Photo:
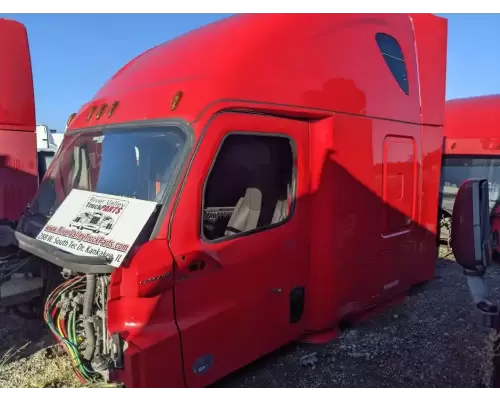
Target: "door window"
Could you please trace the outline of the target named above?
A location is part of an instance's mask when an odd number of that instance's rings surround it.
[[[224,139],[218,151],[206,181],[203,202],[203,211],[202,234],[205,240],[212,241],[267,229],[281,224],[289,218],[293,196],[294,170],[294,154],[291,139],[281,136],[259,135],[254,134],[232,133]]]

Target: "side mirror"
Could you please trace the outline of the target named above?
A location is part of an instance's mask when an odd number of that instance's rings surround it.
[[[463,182],[457,193],[453,209],[451,229],[451,247],[457,263],[463,267],[463,271],[466,278],[469,291],[477,310],[481,313],[484,326],[491,327],[498,327],[499,308],[489,300],[488,290],[484,276],[486,270],[492,263],[492,243],[490,223],[490,214],[488,181],[484,179],[471,179]]]
[[[474,276],[483,276],[486,270],[492,263],[492,251],[490,217],[489,192],[488,181],[485,179],[469,179],[462,183],[457,193],[453,208],[451,230],[451,247],[457,263],[463,267],[465,275]]]

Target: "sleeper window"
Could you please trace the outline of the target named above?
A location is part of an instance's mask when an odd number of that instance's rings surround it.
[[[377,33],[375,38],[380,51],[381,52],[387,66],[400,87],[407,96],[409,93],[409,85],[406,66],[402,50],[395,38],[389,35],[382,33]]]

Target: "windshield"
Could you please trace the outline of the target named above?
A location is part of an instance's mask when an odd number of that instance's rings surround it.
[[[475,178],[487,179],[489,184],[490,211],[500,201],[499,197],[500,179],[500,157],[489,157],[467,156],[453,157],[449,156],[444,158],[443,163],[441,182],[441,195],[442,193],[441,207],[445,210],[451,213],[452,211],[456,194],[462,182],[468,179]]]
[[[187,138],[182,128],[171,126],[169,127],[122,128],[111,128],[96,132],[71,135],[65,137],[58,155],[54,159],[45,179],[40,186],[38,193],[28,213],[32,216],[44,216],[44,223],[55,211],[73,188],[161,203],[164,199],[172,182],[175,169],[179,164],[182,151]]]

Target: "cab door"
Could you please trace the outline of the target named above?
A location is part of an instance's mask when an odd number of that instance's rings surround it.
[[[205,386],[300,336],[305,328],[303,312],[308,266],[308,209],[307,204],[308,172],[308,123],[266,116],[227,112],[214,117],[204,129],[203,135],[178,197],[170,228],[170,246],[176,265],[175,304],[176,319],[181,337],[186,382],[189,387]]]

